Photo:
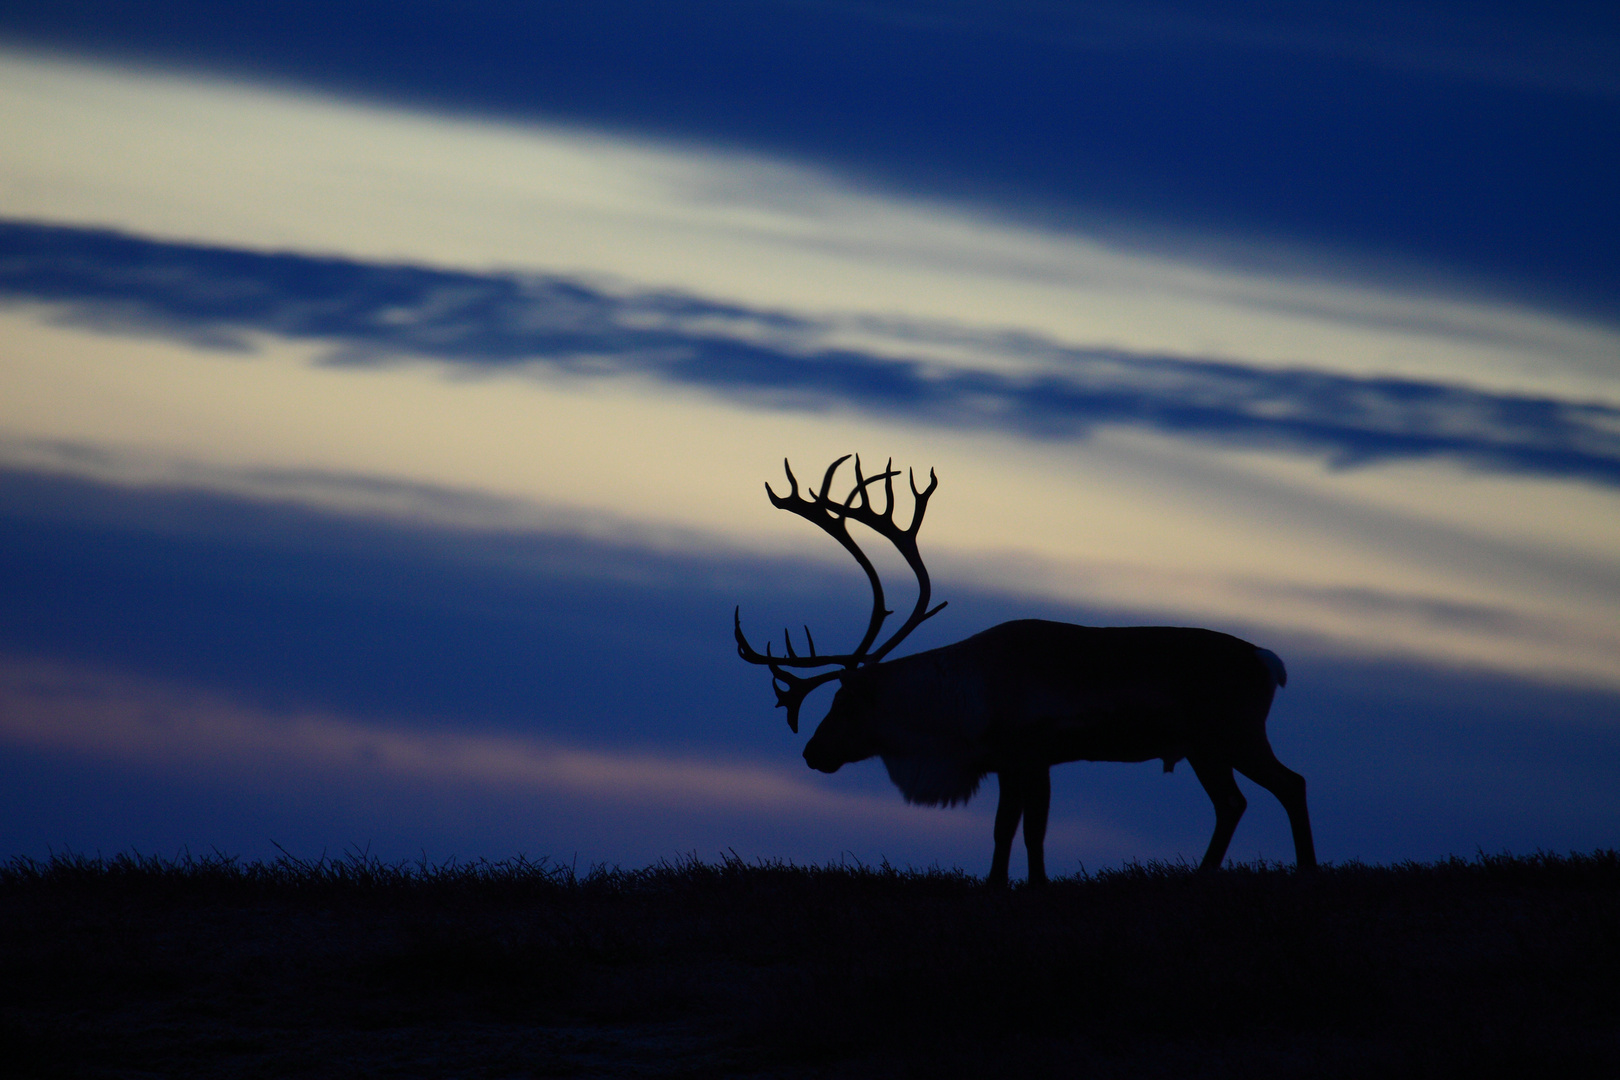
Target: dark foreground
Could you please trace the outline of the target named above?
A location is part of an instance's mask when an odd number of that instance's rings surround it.
[[[1311,879],[1280,869],[1240,868],[1202,877],[1179,867],[1142,867],[1055,882],[1047,892],[995,892],[958,873],[692,863],[584,875],[529,861],[446,867],[388,866],[358,858],[325,863],[61,859],[0,865],[0,1074],[19,1077],[362,1076],[1148,1076],[1620,1076],[1620,852],[1583,856],[1492,857],[1430,865],[1329,867]]]

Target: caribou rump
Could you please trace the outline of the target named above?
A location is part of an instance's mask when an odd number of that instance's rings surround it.
[[[739,656],[770,669],[779,704],[797,733],[799,708],[810,691],[830,681],[840,683],[828,713],[803,751],[807,764],[824,773],[878,755],[906,800],[935,806],[967,801],[988,773],[997,773],[1000,789],[989,883],[1006,884],[1013,837],[1022,821],[1031,885],[1046,883],[1043,843],[1049,807],[1051,765],[1078,760],[1134,762],[1161,759],[1165,772],[1187,759],[1214,804],[1217,824],[1200,868],[1218,869],[1247,803],[1233,777],[1234,768],[1277,796],[1289,816],[1299,870],[1316,867],[1303,778],[1277,761],[1264,728],[1275,689],[1286,684],[1286,669],[1276,654],[1223,632],[1185,627],[1091,627],[1040,620],[1009,621],[953,644],[891,661],[884,657],[921,623],[946,605],[929,608],[932,585],[917,548],[917,534],[938,478],[921,491],[911,477],[915,508],[907,529],[894,523],[893,465],[868,478],[855,460],[855,487],[841,502],[829,497],[833,478],[847,456],[829,465],[819,491],[805,499],[787,462],[788,496],[766,489],[772,504],[814,522],[847,549],[866,573],[874,595],[873,612],[861,643],[849,654],[818,654],[807,626],[808,653],[798,654],[786,633],[784,655],[754,650],[742,631],[739,608],[733,619]],[[888,614],[878,572],[847,530],[850,520],[865,525],[893,544],[917,577],[918,599],[906,622],[880,646],[874,644]],[[885,509],[874,508],[868,489],[884,484]],[[832,668],[807,677],[794,671]]]

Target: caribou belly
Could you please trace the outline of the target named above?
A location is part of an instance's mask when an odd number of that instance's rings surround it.
[[[1192,740],[1185,712],[1171,702],[1140,700],[1103,702],[1057,715],[1050,714],[1033,725],[1026,735],[1039,748],[1038,753],[1050,763],[1079,760],[1129,762],[1164,759],[1167,769],[1190,752]]]

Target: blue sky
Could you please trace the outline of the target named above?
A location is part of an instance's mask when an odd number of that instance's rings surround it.
[[[857,3],[471,4],[7,4],[0,23],[0,850],[372,850],[390,857],[528,855],[634,865],[686,853],[955,865],[983,871],[993,798],[949,811],[904,806],[875,763],[823,777],[805,770],[764,680],[730,646],[732,605],[761,627],[809,622],[824,643],[864,626],[864,582],[838,549],[762,497],[787,455],[805,475],[848,451],[940,473],[922,546],[947,609],[904,648],[943,644],[1013,616],[1216,626],[1275,649],[1292,673],[1270,725],[1280,756],[1309,779],[1322,857],[1386,859],[1612,844],[1620,786],[1620,227],[1620,36],[1614,17],[1552,6]],[[1056,770],[1052,869],[1200,854],[1213,816],[1193,777],[1141,765],[1071,764]],[[1290,857],[1282,810],[1257,792],[1232,855]]]

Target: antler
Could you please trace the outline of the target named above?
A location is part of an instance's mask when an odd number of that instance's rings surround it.
[[[893,519],[895,504],[892,480],[897,474],[890,459],[881,473],[865,478],[858,455],[855,460],[856,485],[840,503],[830,499],[831,484],[838,469],[851,455],[844,455],[828,466],[819,491],[806,498],[800,495],[798,483],[786,458],[783,465],[791,489],[786,496],[778,496],[767,482],[767,494],[773,505],[807,519],[838,541],[851,554],[866,575],[873,593],[873,610],[865,634],[853,653],[830,655],[817,654],[808,626],[804,628],[810,652],[802,657],[793,650],[790,633],[784,632],[786,656],[774,656],[769,645],[762,655],[749,644],[740,626],[740,607],[734,615],[734,632],[740,657],[750,663],[767,665],[771,670],[779,707],[787,708],[789,727],[796,733],[799,706],[813,689],[863,664],[878,663],[922,622],[946,606],[944,602],[930,609],[931,583],[916,544],[928,501],[938,484],[932,469],[927,489],[917,490],[914,473],[907,473],[914,500],[914,512],[910,525],[902,530]],[[918,579],[918,599],[908,620],[876,650],[871,649],[887,617],[893,613],[886,608],[882,584],[875,567],[848,532],[850,519],[867,526],[894,545]],[[885,506],[881,513],[873,507],[868,489],[880,480],[884,484]],[[795,675],[786,669],[824,667],[837,664],[845,670],[825,672],[807,678]]]
[[[803,666],[817,666],[840,662],[840,658],[819,659],[813,657],[801,658],[794,655],[784,658],[773,656],[768,642],[766,654],[759,654],[747,641],[740,624],[740,606],[734,613],[734,632],[740,657],[750,663],[768,665],[773,677],[772,686],[777,698],[777,706],[787,710],[787,721],[791,731],[797,734],[800,707],[809,693],[818,687],[841,676],[845,670],[828,671],[806,678],[785,670],[786,665]],[[785,631],[789,653],[792,653],[791,641]],[[810,634],[806,626],[807,639]]]

